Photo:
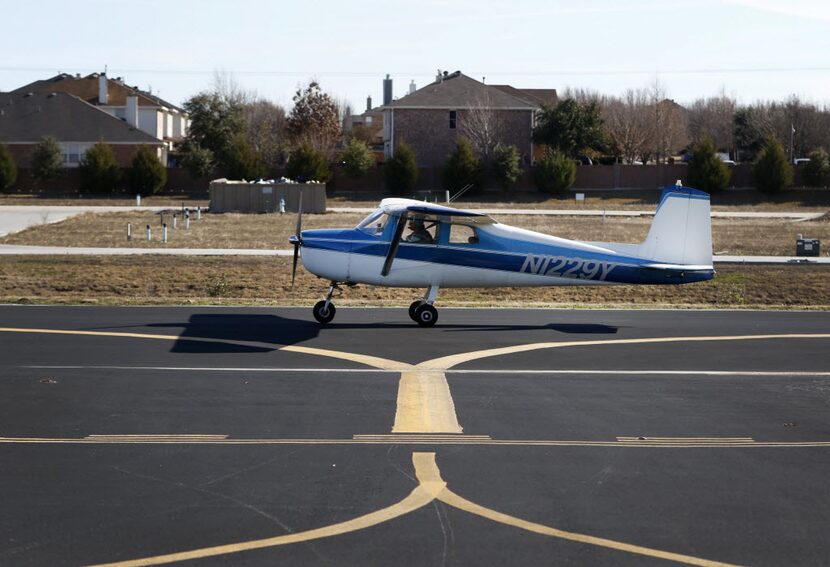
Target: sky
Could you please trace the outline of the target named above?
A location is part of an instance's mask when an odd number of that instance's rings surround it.
[[[490,84],[507,84],[521,88],[584,88],[615,96],[630,88],[644,88],[658,80],[670,98],[682,103],[723,92],[746,104],[759,100],[782,100],[793,95],[821,104],[830,104],[830,2],[819,0],[575,0],[427,0],[402,2],[369,0],[284,2],[261,0],[95,0],[15,2],[0,0],[4,29],[0,37],[0,92],[63,72],[85,74],[104,70],[177,105],[213,84],[216,72],[231,76],[239,86],[289,108],[295,90],[315,78],[326,91],[362,112],[370,95],[375,106],[382,101],[382,79],[390,74],[395,97],[405,96],[411,80],[420,88],[434,80],[437,70],[459,71]]]

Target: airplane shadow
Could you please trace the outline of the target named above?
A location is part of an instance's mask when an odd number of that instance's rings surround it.
[[[182,329],[179,339],[175,342],[171,352],[184,353],[259,353],[273,351],[283,346],[301,343],[319,336],[320,326],[315,322],[288,318],[266,314],[237,314],[220,313],[216,314],[193,314],[186,323],[160,323],[147,325],[154,328]],[[251,345],[242,343],[261,343],[261,345]]]

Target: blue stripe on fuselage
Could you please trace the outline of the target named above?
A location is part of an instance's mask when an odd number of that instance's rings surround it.
[[[695,270],[652,268],[646,267],[651,261],[636,258],[571,249],[567,247],[498,238],[499,250],[486,247],[486,242],[470,245],[436,245],[400,243],[396,258],[447,265],[525,273],[622,284],[671,284],[688,283],[712,279],[714,270]],[[388,252],[390,243],[358,230],[351,229],[339,230],[326,229],[303,232],[303,247],[380,257],[385,257]],[[522,253],[514,252],[518,248],[524,249]]]

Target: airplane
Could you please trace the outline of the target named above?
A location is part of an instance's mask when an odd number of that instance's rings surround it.
[[[352,229],[333,229],[301,230],[302,216],[301,200],[295,234],[288,239],[294,246],[292,285],[296,275],[298,255],[306,271],[331,282],[327,296],[313,307],[313,315],[320,324],[328,324],[337,313],[331,297],[341,285],[367,284],[377,286],[427,288],[423,297],[409,306],[409,317],[422,327],[434,326],[439,316],[434,303],[440,288],[460,288],[582,285],[644,284],[648,285],[683,284],[709,280],[714,277],[709,194],[678,183],[664,189],[646,239],[638,244],[576,241],[501,224],[489,216],[479,212],[402,198],[384,198],[377,209]]]

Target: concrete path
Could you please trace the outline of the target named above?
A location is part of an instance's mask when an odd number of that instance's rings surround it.
[[[33,246],[19,245],[0,245],[0,256],[5,255],[112,255],[120,256],[129,255],[170,255],[193,256],[256,256],[289,257],[293,255],[293,249],[232,249],[210,248],[173,248],[81,247]],[[830,257],[761,256],[742,256],[720,255],[712,257],[715,263],[774,264],[830,264]]]
[[[153,212],[169,209],[173,207],[140,207],[116,206],[26,206],[0,206],[0,237],[34,226],[59,222],[71,217],[88,212],[102,213],[107,212],[142,211],[149,211]]]

